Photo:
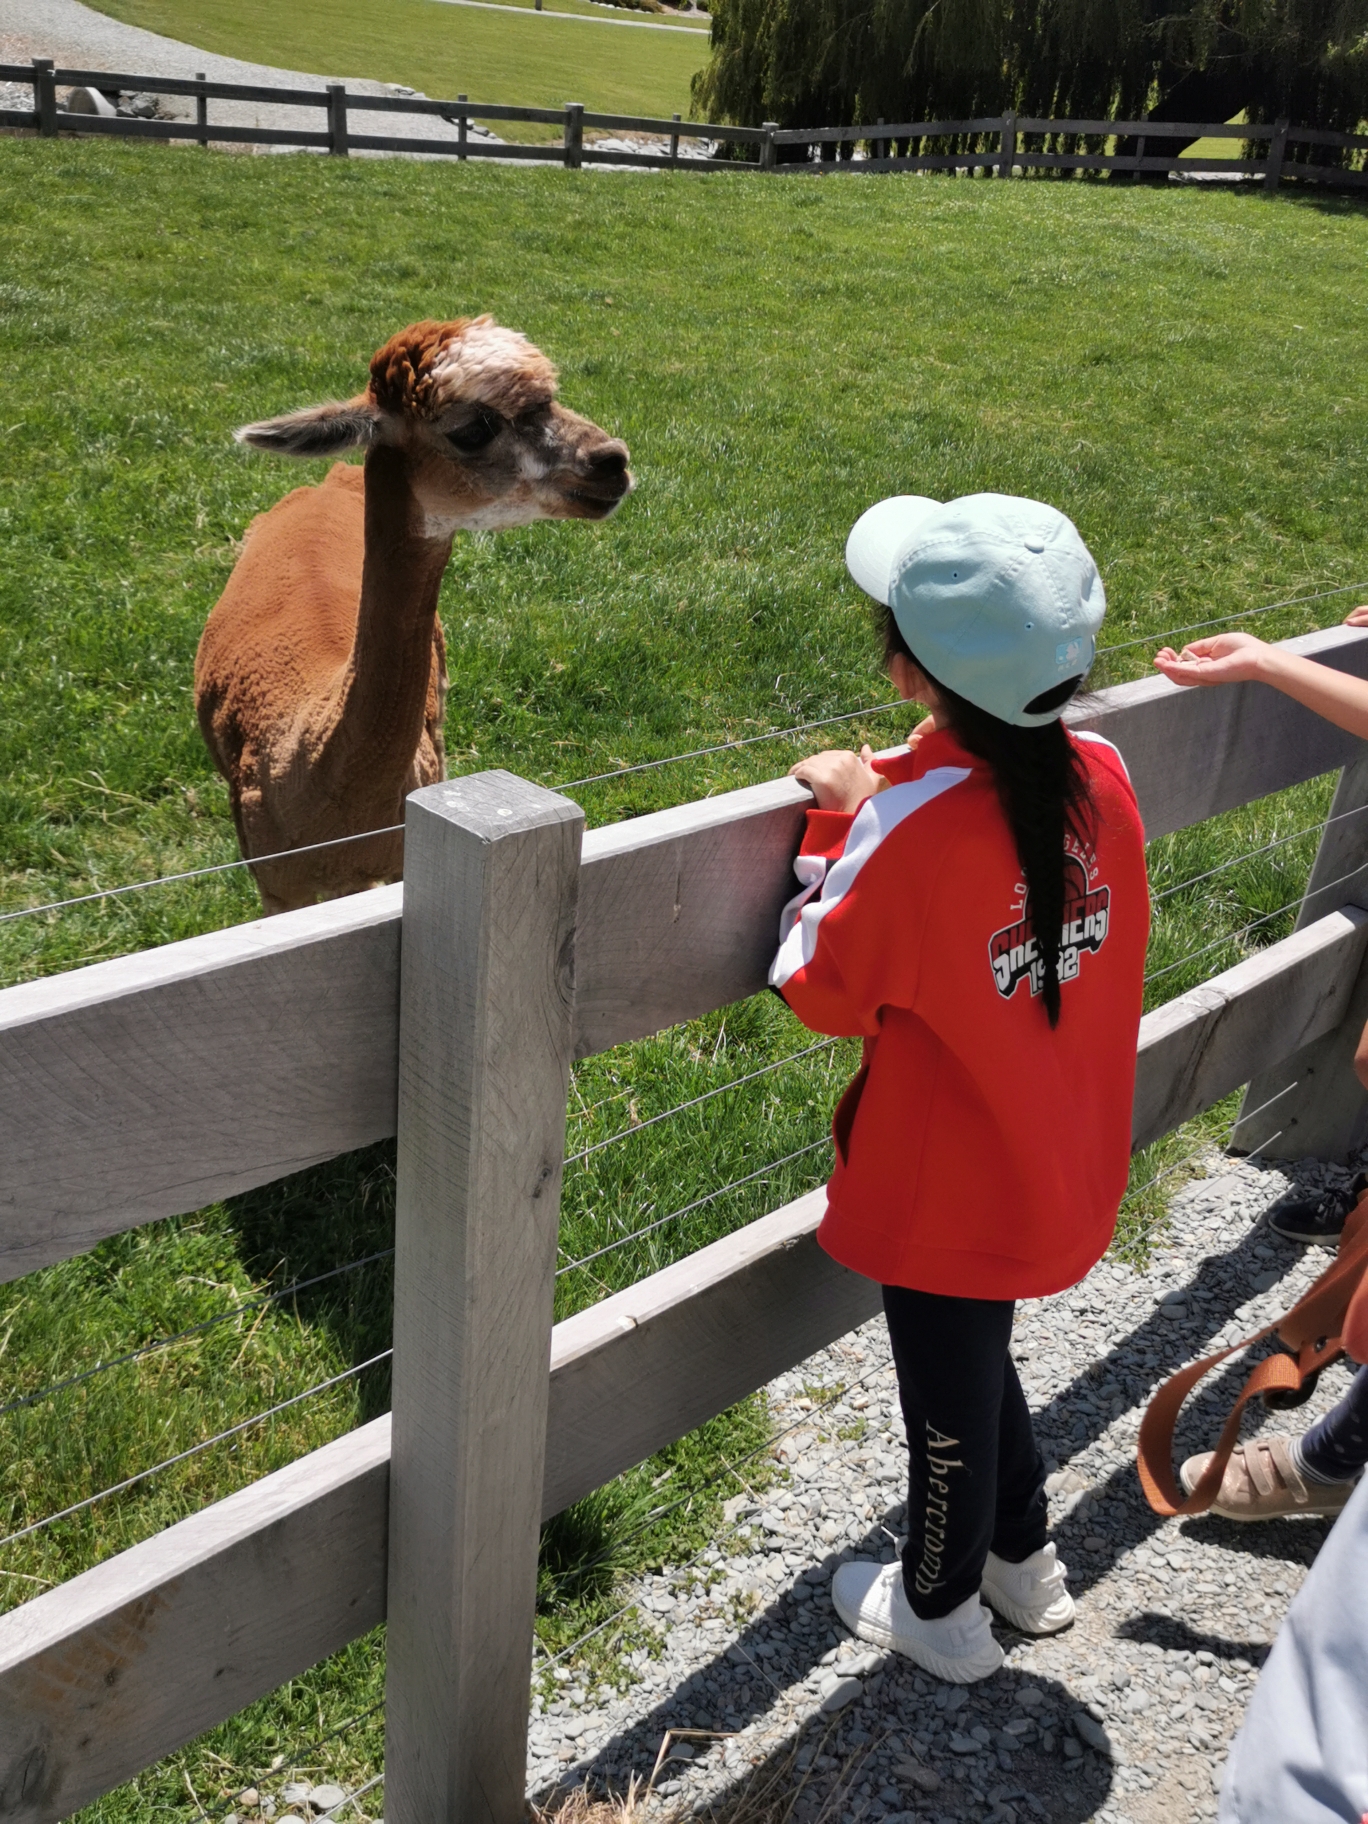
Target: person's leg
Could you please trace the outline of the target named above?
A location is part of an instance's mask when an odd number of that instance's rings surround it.
[[[1333,1518],[1345,1508],[1356,1479],[1368,1461],[1368,1368],[1360,1368],[1349,1390],[1339,1403],[1301,1438],[1269,1433],[1243,1442],[1233,1451],[1211,1511],[1237,1521],[1271,1520],[1295,1514]],[[1212,1452],[1204,1452],[1185,1460],[1180,1471],[1181,1484],[1190,1495],[1210,1461]]]
[[[1048,1532],[1048,1505],[1045,1487],[1046,1471],[1036,1440],[1027,1402],[1011,1355],[1005,1357],[999,1432],[997,1505],[991,1548],[994,1555],[1009,1563],[1020,1564],[1045,1546]]]
[[[998,1530],[999,1455],[1006,1360],[1014,1308],[1012,1302],[954,1298],[895,1287],[882,1288],[909,1448],[908,1536],[903,1555],[904,1585],[911,1611],[923,1620],[944,1617],[977,1594],[987,1556]]]
[[[1331,1824],[1368,1815],[1368,1580],[1368,1487],[1361,1483],[1332,1531],[1290,1607],[1256,1687],[1227,1763],[1219,1810],[1220,1824]]]
[[[1346,1395],[1292,1447],[1293,1461],[1308,1480],[1321,1483],[1347,1482],[1358,1476],[1368,1461],[1368,1367],[1360,1367]]]

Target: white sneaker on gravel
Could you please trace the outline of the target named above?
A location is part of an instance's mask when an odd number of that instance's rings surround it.
[[[948,1682],[966,1684],[987,1678],[1004,1664],[1004,1653],[992,1635],[988,1614],[975,1594],[945,1617],[925,1621],[914,1614],[905,1594],[901,1563],[885,1565],[859,1560],[838,1567],[832,1585],[832,1601],[843,1622],[860,1638],[901,1653],[934,1676]]]
[[[1049,1543],[1020,1564],[1010,1563],[989,1551],[981,1587],[982,1595],[995,1611],[1019,1631],[1035,1637],[1060,1632],[1074,1620],[1075,1604],[1066,1587],[1067,1567],[1057,1560],[1054,1543]]]

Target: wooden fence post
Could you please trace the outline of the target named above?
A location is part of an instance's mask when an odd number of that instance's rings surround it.
[[[209,144],[208,131],[208,99],[206,94],[202,92],[196,95],[196,119],[199,130],[198,142],[202,148],[207,149]],[[206,82],[206,72],[196,72],[196,82]]]
[[[1279,118],[1275,123],[1273,136],[1270,142],[1267,157],[1265,179],[1265,187],[1268,192],[1276,191],[1279,185],[1284,161],[1290,123],[1287,118]]]
[[[47,137],[55,137],[58,131],[57,122],[57,101],[53,59],[33,59],[34,100],[39,135]]]
[[[462,113],[458,120],[458,143],[457,158],[464,161],[467,157],[469,118],[467,114]],[[468,101],[468,94],[462,93],[457,96],[457,103],[464,106]]]
[[[500,770],[426,787],[408,798],[401,970],[392,1455],[389,1532],[386,1817],[397,1824],[523,1824],[530,1679],[568,1070],[572,1056],[573,950],[583,812],[569,800]]]
[[[680,138],[678,132],[670,135],[669,148],[669,155],[672,162],[677,164],[678,160]],[[676,122],[681,121],[682,115],[677,112],[672,115],[672,119]]]
[[[329,139],[329,154],[335,156],[349,156],[348,117],[345,85],[338,82],[330,82],[326,85],[327,95],[327,115]]]
[[[770,170],[775,169],[776,159],[776,150],[773,136],[780,124],[772,120],[761,123],[763,136],[760,145],[759,165],[761,169]]]
[[[1311,1156],[1342,1161],[1368,1143],[1368,1100],[1351,1065],[1359,1036],[1368,1018],[1368,966],[1359,975],[1341,1024],[1333,1031],[1250,1081],[1231,1141],[1232,1149],[1285,1160]],[[1331,822],[1324,828],[1296,923],[1297,931],[1345,905],[1368,909],[1368,753],[1343,768],[1331,807]]]
[[[1017,153],[1017,115],[1013,112],[1004,115],[1001,133],[1000,156],[996,175],[1006,178],[1011,176]]]
[[[581,169],[583,160],[583,126],[584,104],[576,103],[565,103],[564,147],[564,164],[566,169]]]

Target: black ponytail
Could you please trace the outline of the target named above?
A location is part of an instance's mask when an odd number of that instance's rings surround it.
[[[884,610],[885,657],[901,654],[928,677],[944,707],[944,720],[966,750],[988,764],[1010,829],[1029,893],[1030,915],[1042,971],[1042,998],[1052,1029],[1059,1023],[1061,1000],[1058,966],[1066,900],[1065,838],[1070,833],[1084,845],[1090,840],[1094,820],[1086,771],[1060,720],[1029,728],[1007,723],[944,687],[908,648],[891,610]],[[1033,714],[1059,708],[1073,697],[1082,681],[1081,675],[1032,700],[1026,707]]]

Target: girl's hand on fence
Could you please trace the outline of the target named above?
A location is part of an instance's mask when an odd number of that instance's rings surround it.
[[[1345,618],[1344,625],[1357,628],[1368,626],[1368,605],[1362,605],[1352,610]]]
[[[1263,675],[1269,649],[1267,643],[1248,633],[1229,632],[1192,642],[1179,654],[1167,647],[1156,653],[1153,664],[1170,681],[1182,686],[1204,686],[1255,680]]]
[[[858,756],[850,750],[826,750],[796,763],[790,770],[790,775],[799,779],[813,791],[819,809],[853,813],[868,798],[884,788],[889,782],[872,769],[873,751],[866,743]]]

